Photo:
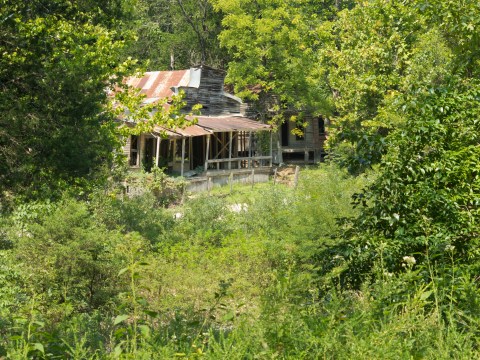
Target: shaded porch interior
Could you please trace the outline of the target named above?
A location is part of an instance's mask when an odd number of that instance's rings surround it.
[[[134,167],[140,167],[149,172],[154,165],[164,169],[168,174],[189,177],[214,171],[247,169],[272,166],[272,135],[270,126],[245,119],[224,119],[220,122],[216,118],[208,119],[203,118],[198,124],[182,129],[168,130],[157,126],[152,133],[130,137],[130,165]]]

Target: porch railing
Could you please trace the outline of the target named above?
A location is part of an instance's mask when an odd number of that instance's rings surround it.
[[[247,169],[257,167],[268,166],[272,167],[273,156],[260,156],[242,157],[222,159],[210,159],[206,161],[207,169],[204,170],[210,169],[210,165],[215,165],[216,169],[220,170],[222,164],[228,164],[222,169],[226,169],[230,170],[233,169],[232,164],[236,165],[235,169]]]

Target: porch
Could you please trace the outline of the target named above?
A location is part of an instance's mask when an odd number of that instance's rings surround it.
[[[222,117],[198,117],[198,124],[182,129],[168,129],[156,126],[151,134],[144,134],[130,143],[140,147],[130,149],[130,162],[132,166],[132,158],[138,157],[133,162],[138,167],[142,167],[148,172],[154,165],[166,169],[166,173],[184,177],[188,179],[196,176],[213,177],[216,173],[221,174],[261,168],[271,169],[273,159],[273,148],[271,127],[240,116],[224,116]]]

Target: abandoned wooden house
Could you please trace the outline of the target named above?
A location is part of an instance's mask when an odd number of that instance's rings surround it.
[[[324,147],[326,139],[326,119],[321,116],[313,116],[307,115],[302,121],[308,125],[304,128],[299,129],[296,123],[288,120],[284,121],[279,128],[276,147],[273,154],[275,163],[317,163],[324,160],[326,153]],[[292,131],[296,128],[301,131],[298,132]]]
[[[166,169],[167,173],[180,175],[189,178],[192,182],[203,181],[218,183],[225,183],[228,177],[241,181],[251,177],[254,171],[256,182],[267,179],[272,167],[273,157],[271,126],[245,117],[245,106],[240,99],[224,91],[224,72],[204,66],[200,66],[186,70],[146,72],[143,77],[126,79],[129,85],[139,89],[146,97],[144,102],[153,102],[183,91],[185,95],[186,106],[184,110],[187,114],[195,104],[202,104],[201,116],[194,116],[199,121],[190,127],[173,129],[155,128],[152,132],[139,135],[130,135],[124,147],[124,152],[132,169],[151,169],[153,164]]]

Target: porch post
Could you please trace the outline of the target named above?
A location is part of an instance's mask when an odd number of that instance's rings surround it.
[[[240,151],[242,158],[244,155],[243,151],[244,153],[243,142],[244,142],[243,138],[244,136],[243,132],[239,131],[238,134],[238,143],[239,149],[237,149],[237,155]],[[242,161],[240,160],[238,160],[238,169],[241,169],[242,167]]]
[[[272,167],[273,165],[273,134],[271,130],[270,133],[270,157],[269,166]]]
[[[160,147],[161,137],[159,136],[157,136],[157,140],[156,153],[156,165],[158,168],[159,164],[159,157]]]
[[[231,166],[232,152],[233,137],[233,133],[234,132],[230,131],[229,140],[230,140],[229,145],[229,158],[228,169],[231,170]]]
[[[226,134],[227,133],[223,132],[221,134],[221,143],[222,148],[221,155],[220,155],[222,158],[223,160],[225,157],[225,147],[224,149],[225,143]]]
[[[279,164],[283,163],[283,150],[280,139],[281,133],[280,131],[277,131],[277,149],[278,155],[277,160]]]
[[[249,150],[248,163],[250,164],[249,167],[253,167],[252,154],[252,133],[250,130],[249,135]]]
[[[205,169],[205,173],[208,169],[208,161],[209,155],[210,139],[210,134],[208,135],[207,136],[206,153],[204,169]]]
[[[185,137],[182,137],[182,148],[181,169],[181,175],[183,178],[184,171],[184,167],[185,151]]]
[[[173,143],[173,168],[175,168],[176,160],[176,153],[177,149],[176,142],[176,138],[174,138]]]
[[[193,167],[193,137],[189,137],[189,155],[188,153],[189,160],[189,169],[191,170],[195,169]]]

